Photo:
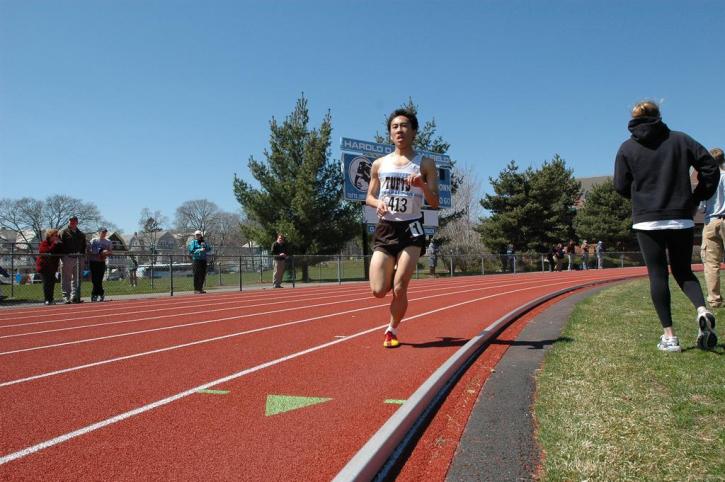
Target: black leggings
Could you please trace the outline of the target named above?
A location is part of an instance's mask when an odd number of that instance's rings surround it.
[[[192,264],[194,291],[202,291],[206,275],[207,269],[207,260],[193,260]]]
[[[668,264],[667,253],[669,253],[669,264],[674,277],[679,286],[695,307],[706,306],[700,283],[691,270],[694,228],[646,231],[636,230],[637,237],[649,274],[651,298],[663,328],[672,327],[671,305],[670,292],[668,282]]]
[[[106,266],[105,262],[90,261],[90,265],[91,277],[93,287],[92,290],[92,297],[99,297],[104,296],[103,279],[106,270]]]

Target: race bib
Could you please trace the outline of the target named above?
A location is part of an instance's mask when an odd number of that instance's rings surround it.
[[[422,226],[419,220],[414,221],[409,224],[409,229],[412,237],[418,237],[423,235],[424,231]]]

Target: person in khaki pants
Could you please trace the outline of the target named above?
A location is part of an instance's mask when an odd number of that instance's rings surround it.
[[[709,305],[715,309],[724,306],[720,292],[720,264],[723,258],[725,238],[725,160],[722,148],[713,148],[709,152],[718,163],[720,168],[720,180],[715,194],[705,202],[705,215],[702,239],[702,250],[705,280],[707,287],[707,300]]]

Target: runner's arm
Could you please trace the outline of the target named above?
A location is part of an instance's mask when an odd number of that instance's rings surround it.
[[[378,174],[380,162],[380,158],[379,160],[374,161],[371,168],[371,177],[366,198],[366,205],[376,208],[377,216],[383,216],[388,210],[387,206],[384,201],[377,197],[380,190],[380,183]]]

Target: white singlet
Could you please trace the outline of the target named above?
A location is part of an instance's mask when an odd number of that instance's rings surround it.
[[[388,210],[381,219],[389,221],[410,221],[419,219],[422,215],[421,210],[424,198],[423,190],[419,187],[412,186],[406,180],[411,174],[420,175],[420,164],[422,160],[422,156],[416,153],[412,161],[403,166],[396,166],[394,162],[395,154],[391,153],[383,157],[378,170],[380,185],[379,198],[386,203]]]

